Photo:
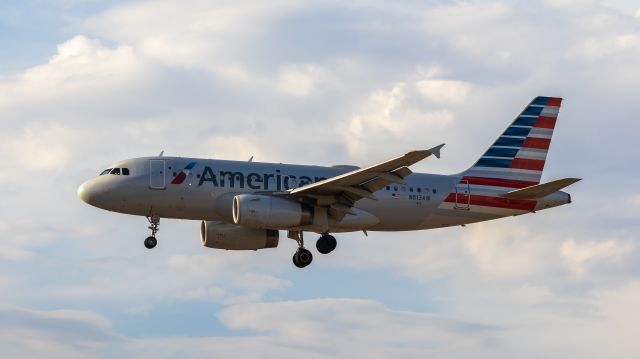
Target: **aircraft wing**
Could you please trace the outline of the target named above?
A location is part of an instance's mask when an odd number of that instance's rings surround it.
[[[418,150],[409,152],[399,157],[365,168],[352,171],[335,177],[290,190],[288,195],[310,198],[317,205],[329,206],[329,214],[339,220],[346,215],[357,200],[364,198],[377,199],[373,193],[392,183],[404,184],[404,178],[413,172],[407,167],[433,154],[440,159],[440,149],[445,145],[443,144],[427,150]]]

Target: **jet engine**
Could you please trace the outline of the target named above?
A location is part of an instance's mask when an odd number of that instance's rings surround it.
[[[209,248],[213,248],[231,250],[254,250],[277,247],[279,240],[279,233],[277,230],[248,228],[226,223],[207,221],[201,221],[201,240],[203,245]]]
[[[284,229],[312,224],[313,222],[313,208],[298,202],[271,196],[263,195],[242,194],[234,197],[233,202],[233,219],[235,224],[251,228],[272,229]]]

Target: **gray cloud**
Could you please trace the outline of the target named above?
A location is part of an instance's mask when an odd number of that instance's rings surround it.
[[[638,299],[638,219],[636,123],[640,27],[634,1],[551,1],[516,4],[507,2],[277,2],[267,6],[249,2],[218,3],[196,2],[188,7],[177,1],[123,3],[67,25],[74,33],[51,52],[49,60],[0,77],[0,156],[5,170],[0,171],[0,241],[0,302],[32,308],[89,308],[123,327],[134,317],[162,318],[162,306],[188,307],[204,303],[212,305],[203,316],[219,312],[225,332],[239,337],[141,339],[144,333],[124,339],[102,321],[33,310],[6,310],[2,342],[11,344],[22,330],[35,331],[57,356],[120,356],[104,348],[111,345],[138,356],[204,356],[212,352],[249,357],[261,352],[284,356],[422,356],[435,353],[448,357],[507,356],[558,357],[577,352],[583,357],[631,357],[638,350],[633,339],[634,299]],[[340,235],[339,251],[317,260],[307,273],[293,272],[289,265],[293,242],[284,241],[278,250],[254,253],[211,252],[199,247],[196,223],[163,221],[160,246],[149,255],[141,245],[146,221],[91,209],[74,198],[77,185],[117,159],[165,152],[170,154],[286,162],[366,165],[409,150],[447,142],[442,158],[414,165],[416,171],[452,173],[467,167],[535,94],[551,94],[565,97],[544,178],[578,176],[586,179],[572,188],[573,205],[532,215],[461,228],[412,233]],[[381,273],[412,283],[389,305],[361,282]],[[7,356],[43,356],[33,343],[22,339]],[[323,291],[351,294],[346,288],[362,288],[364,301],[324,298]],[[334,332],[346,333],[333,350],[320,350],[312,337],[331,339]],[[310,329],[304,345],[285,345],[298,326]],[[431,299],[419,311],[397,311],[417,295]],[[318,281],[312,293],[301,292],[314,279]]]

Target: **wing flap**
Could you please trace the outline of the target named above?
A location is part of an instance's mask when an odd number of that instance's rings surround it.
[[[565,179],[560,179],[541,184],[535,185],[528,187],[512,191],[502,195],[502,197],[513,199],[534,199],[544,197],[548,195],[564,188],[568,186],[581,180],[582,179],[576,178],[563,178]]]

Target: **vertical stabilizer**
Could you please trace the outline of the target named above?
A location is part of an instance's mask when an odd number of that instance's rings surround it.
[[[461,175],[471,184],[517,188],[522,188],[539,183],[543,170],[562,99],[555,97],[547,97],[539,96],[532,101],[475,164]]]

